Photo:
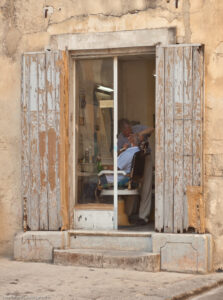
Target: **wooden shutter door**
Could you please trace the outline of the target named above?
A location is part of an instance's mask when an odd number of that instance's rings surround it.
[[[156,54],[156,125],[156,160],[155,201],[156,205],[155,214],[155,227],[157,231],[164,232],[182,232],[188,228],[188,213],[187,198],[186,194],[188,187],[195,186],[202,186],[202,124],[203,94],[203,62],[204,56],[203,51],[203,47],[199,45],[171,45],[166,47],[158,46]]]
[[[68,143],[68,83],[67,56],[65,52],[57,51],[45,51],[47,52],[29,53],[23,55],[22,64],[22,195],[27,216],[27,227],[31,230],[58,230],[62,228],[68,229],[68,199],[67,184],[68,180],[67,169]]]

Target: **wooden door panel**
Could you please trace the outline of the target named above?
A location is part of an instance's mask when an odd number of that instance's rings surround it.
[[[155,191],[156,200],[155,227],[157,231],[172,232],[182,232],[188,228],[188,219],[187,188],[191,186],[202,186],[202,122],[203,100],[203,79],[204,75],[203,66],[203,62],[204,56],[203,47],[199,45],[172,45],[168,46],[157,46],[156,76],[156,142],[156,193]]]
[[[64,67],[65,60],[64,55],[61,51],[45,51],[47,52],[29,53],[23,54],[22,83],[22,185],[22,194],[27,213],[27,227],[31,230],[59,230],[62,226],[62,216],[65,215],[61,210],[61,201],[64,210],[69,208],[63,202],[68,203],[67,199],[64,199],[64,195],[61,196],[61,185],[67,185],[68,179],[64,180],[64,172],[59,172],[65,157],[62,156],[68,155],[67,151],[63,151],[64,143],[67,148],[68,142],[64,142],[66,139],[61,134],[61,127],[66,128],[66,134],[68,134],[68,124],[62,124],[64,121],[64,113],[69,114],[67,103],[65,113],[64,110],[64,102],[68,103],[68,97],[63,97],[69,93],[61,90],[67,87],[64,83],[68,76],[65,76]],[[63,224],[68,222],[63,217]]]

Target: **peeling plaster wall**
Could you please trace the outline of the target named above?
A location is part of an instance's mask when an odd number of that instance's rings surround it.
[[[21,147],[20,124],[20,108],[21,54],[26,51],[37,51],[42,50],[49,44],[50,36],[55,34],[130,30],[150,28],[176,27],[177,37],[177,43],[205,43],[205,49],[205,148],[205,192],[207,223],[207,231],[211,232],[215,239],[215,267],[223,267],[223,203],[222,199],[223,189],[223,132],[222,128],[223,120],[223,93],[222,89],[223,75],[223,1],[217,0],[179,0],[178,8],[175,7],[176,0],[118,0],[114,1],[96,0],[41,0],[37,1],[31,0],[1,0],[0,9],[0,98],[1,102],[0,119],[0,224],[1,231],[0,236],[0,253],[12,255],[13,234],[22,229],[22,206],[20,192],[21,180],[21,172],[20,151]]]
[[[204,170],[206,210],[206,223],[207,231],[212,233],[215,242],[214,247],[214,262],[215,268],[223,267],[223,203],[222,199],[223,191],[223,132],[222,128],[223,120],[223,88],[222,90],[223,77],[223,1],[211,1],[200,0],[198,1],[191,1],[190,14],[191,38],[191,42],[200,42],[205,44],[205,123],[204,121],[205,131],[204,150],[205,154],[204,163],[205,170]]]

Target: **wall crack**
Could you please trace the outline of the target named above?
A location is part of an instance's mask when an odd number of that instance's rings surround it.
[[[66,19],[59,22],[51,22],[50,21],[49,26],[54,25],[61,24],[73,19],[85,19],[91,17],[98,17],[111,18],[115,18],[119,19],[125,16],[130,15],[134,15],[145,12],[159,9],[162,11],[168,11],[169,15],[170,14],[176,18],[175,13],[171,11],[160,5],[155,8],[156,9],[149,7],[139,10],[131,10],[127,12],[121,14],[103,13],[95,13],[76,15],[70,16],[70,17]]]

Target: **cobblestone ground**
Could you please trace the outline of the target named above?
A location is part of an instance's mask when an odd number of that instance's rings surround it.
[[[60,299],[72,300],[93,299],[97,300],[106,299],[147,299],[151,300],[170,299],[179,294],[189,293],[191,289],[199,288],[203,284],[214,284],[218,281],[223,280],[223,274],[201,275],[197,275],[161,272],[155,273],[140,272],[114,269],[100,269],[53,265],[51,264],[23,262],[17,262],[2,258],[0,261],[0,300],[19,300],[23,299],[28,300],[43,300]]]

